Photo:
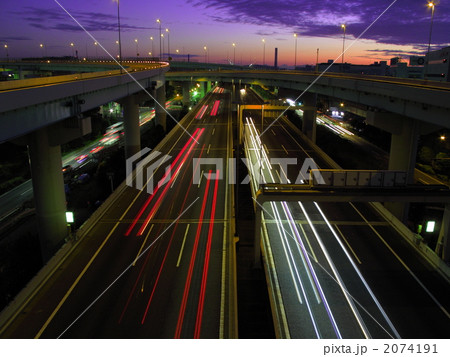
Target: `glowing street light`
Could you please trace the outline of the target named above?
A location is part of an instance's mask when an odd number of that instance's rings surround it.
[[[162,52],[161,59],[163,59],[163,55],[165,50],[164,49],[164,34],[161,34],[161,36],[160,41],[162,38]]]
[[[205,63],[207,63],[207,46],[204,46],[203,48],[205,52]]]
[[[42,56],[45,57],[44,55],[46,51],[46,46],[45,48],[44,44],[41,43],[39,46],[42,50]]]
[[[263,45],[263,66],[265,66],[265,42],[266,42],[264,38],[262,39]]]
[[[121,41],[121,37],[120,18],[120,0],[114,0],[112,1],[117,1],[117,12],[118,30],[118,41],[115,42],[119,45],[119,52],[118,59],[120,64],[122,61]]]
[[[161,60],[162,56],[162,46],[161,41],[162,37],[161,28],[161,21],[162,20],[158,19],[156,21],[159,25],[159,32],[160,36],[159,37],[160,41],[160,45],[159,60]]]
[[[96,53],[96,57],[98,60],[98,43],[96,40],[94,43]]]
[[[4,46],[6,52],[7,62],[9,62],[9,53],[8,46],[6,43]]]
[[[135,39],[134,41],[136,44],[136,54],[138,58],[139,56],[138,41],[138,39]]]
[[[170,32],[168,28],[165,29],[165,30],[167,34],[168,44],[168,59],[170,59],[170,35],[169,37]]]
[[[297,59],[297,38],[298,36],[295,32],[294,35],[293,35],[295,39],[295,45],[294,60],[294,70],[296,69]]]
[[[236,52],[236,44],[234,43],[232,43],[233,49],[233,65],[237,64],[236,63],[236,56],[235,58]]]
[[[151,52],[154,53],[154,40],[153,36],[150,37],[151,43]]]
[[[343,41],[342,58],[342,67],[344,63],[345,46],[345,41],[346,29],[346,25],[344,24],[342,24],[341,27],[343,30]]]
[[[72,57],[74,57],[74,43],[72,42],[71,41],[70,46],[72,49]]]
[[[431,7],[431,20],[429,36],[429,40],[427,54],[427,66],[428,68],[429,60],[429,56],[431,44],[432,33],[433,23],[435,8],[436,4],[432,1],[429,1],[427,5],[430,9]]]

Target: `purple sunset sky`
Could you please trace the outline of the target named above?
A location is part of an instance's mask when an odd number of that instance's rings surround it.
[[[262,37],[266,40],[266,63],[272,63],[274,47],[279,48],[279,63],[293,65],[295,42],[293,34],[297,32],[297,64],[314,64],[316,59],[316,49],[320,48],[320,62],[337,58],[342,48],[342,22],[347,25],[346,48],[390,5],[395,2],[390,8],[345,54],[346,61],[354,63],[370,63],[400,55],[407,58],[410,54],[423,54],[426,50],[430,28],[431,13],[426,0],[323,0],[312,1],[300,0],[262,1],[244,0],[171,0],[163,1],[135,0],[121,0],[120,4],[123,56],[136,56],[136,38],[141,56],[146,56],[152,49],[150,36],[154,36],[153,55],[159,55],[159,30],[155,19],[161,18],[163,29],[170,28],[170,52],[174,53],[177,48],[181,54],[190,54],[192,60],[203,61],[205,52],[202,47],[207,46],[210,61],[222,63],[233,59],[232,42],[236,42],[236,63],[262,63],[263,48]],[[54,0],[6,0],[2,7],[3,18],[0,24],[0,44],[8,44],[9,57],[40,56],[59,56],[72,54],[71,41],[80,56],[108,56],[100,49],[95,47],[93,41]],[[117,4],[111,0],[58,0],[61,5],[95,37],[113,55],[117,55]],[[442,0],[437,3],[434,18],[432,44],[436,49],[450,44],[450,1]],[[0,58],[4,58],[6,54],[3,48]],[[39,47],[40,42],[44,44],[45,50]],[[164,43],[167,54],[167,39]]]

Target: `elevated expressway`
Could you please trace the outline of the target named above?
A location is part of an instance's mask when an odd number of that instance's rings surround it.
[[[347,106],[358,106],[360,115],[366,116],[368,123],[391,133],[391,147],[389,155],[389,170],[405,171],[407,183],[412,184],[414,181],[418,139],[420,135],[430,133],[443,127],[450,128],[450,83],[384,77],[329,73],[319,74],[320,73],[289,71],[260,71],[256,70],[236,71],[220,71],[178,72],[167,73],[167,81],[212,81],[262,85],[294,89],[299,91],[299,99],[303,104],[302,132],[314,143],[316,135],[317,94],[345,101]],[[446,205],[444,219],[446,228],[437,252],[438,256],[446,262],[450,261],[450,207]],[[408,208],[403,204],[391,203],[388,209],[402,221],[406,221]],[[423,175],[418,179],[425,182],[431,181]]]
[[[236,317],[233,226],[232,221],[232,188],[228,184],[228,165],[224,166],[225,173],[212,166],[201,163],[194,158],[219,158],[225,162],[230,158],[232,145],[231,107],[230,94],[221,90],[210,94],[181,121],[151,153],[150,171],[142,163],[130,178],[132,185],[123,183],[82,229],[80,241],[72,242],[76,246],[70,255],[54,266],[51,274],[17,314],[12,316],[0,331],[1,337],[16,338],[232,338],[237,336]],[[165,159],[160,165],[152,166],[159,159]],[[200,180],[194,180],[196,172]]]
[[[255,249],[261,244],[263,262],[268,282],[277,336],[296,338],[427,338],[444,337],[450,324],[450,307],[445,296],[450,292],[449,283],[413,254],[414,249],[408,246],[394,227],[368,204],[359,202],[362,197],[367,201],[390,200],[383,196],[383,187],[363,192],[345,187],[343,196],[336,187],[327,187],[329,191],[307,185],[309,175],[299,175],[305,160],[312,160],[322,170],[331,164],[283,117],[276,122],[270,117],[261,118],[261,110],[244,110],[244,147],[250,176],[256,214],[255,223]],[[448,200],[449,190],[444,188],[433,193],[422,192],[422,200]],[[402,193],[400,188],[391,187],[386,195],[397,195],[394,200],[413,199],[414,191]]]
[[[8,63],[8,67],[21,66],[32,66],[35,71],[42,71],[47,75],[62,71],[78,71],[78,73],[10,81],[0,83],[0,142],[15,140],[22,144],[29,145],[36,210],[39,226],[42,253],[45,260],[52,256],[67,234],[65,215],[65,197],[63,179],[61,168],[61,152],[60,145],[90,132],[91,128],[90,119],[84,113],[112,101],[120,101],[124,107],[125,151],[127,158],[140,151],[139,103],[150,98],[156,98],[156,121],[165,128],[166,111],[165,107],[165,73],[168,69],[168,63],[142,62],[123,62],[124,68],[118,67],[114,62],[94,63],[14,63]]]

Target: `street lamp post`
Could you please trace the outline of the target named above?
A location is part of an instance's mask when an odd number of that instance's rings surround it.
[[[122,62],[122,58],[121,43],[121,36],[120,17],[120,0],[115,0],[113,1],[117,1],[117,11],[118,29],[118,41],[115,43],[118,43],[119,47],[119,61],[120,65]]]
[[[426,59],[427,61],[427,70],[428,72],[429,61],[429,57],[431,45],[432,32],[434,15],[435,9],[435,5],[436,5],[433,1],[429,1],[428,3],[428,7],[431,8],[431,20],[429,36],[429,41],[428,46]]]
[[[154,40],[153,36],[150,37],[151,43],[151,53],[154,54]]]
[[[98,59],[98,42],[95,41],[94,43],[96,54],[96,59]]]
[[[42,56],[45,57],[45,55],[44,55],[46,50],[44,44],[40,43],[42,44],[39,45],[42,50]]]
[[[319,56],[319,48],[317,48],[316,59],[316,72],[318,72]]]
[[[236,44],[234,43],[232,43],[233,49],[233,65],[236,65]]]
[[[72,42],[71,41],[70,46],[72,50],[72,57],[74,57],[74,43]]]
[[[294,60],[294,70],[296,69],[297,59],[297,39],[298,35],[295,33],[294,32],[295,44]]]
[[[205,63],[207,63],[207,46],[203,46],[205,47],[203,48],[205,52]]]
[[[136,44],[136,52],[138,58],[139,56],[138,41],[138,39],[135,39],[134,41]]]
[[[344,24],[342,24],[341,27],[343,30],[343,41],[342,58],[342,68],[344,64],[345,45],[346,28],[346,25]]]
[[[160,47],[159,56],[159,60],[161,60],[162,56],[162,44],[161,42],[162,38],[161,27],[161,23],[160,19],[157,19],[156,21],[159,25],[159,33]]]
[[[170,32],[168,28],[165,29],[165,30],[167,34],[168,46],[168,58],[170,61]]]
[[[263,45],[263,66],[265,66],[265,42],[266,42],[264,38],[262,39]]]
[[[5,43],[4,47],[6,51],[7,62],[9,62],[9,54],[8,45],[6,44]]]
[[[165,58],[163,56],[164,50],[165,52],[164,47],[164,34],[161,34],[162,44],[162,52],[161,59]]]

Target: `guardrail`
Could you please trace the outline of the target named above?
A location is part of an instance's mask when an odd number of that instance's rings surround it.
[[[79,73],[66,75],[43,77],[19,80],[15,80],[0,82],[0,91],[4,91],[21,89],[39,86],[57,84],[82,80],[100,78],[109,76],[124,75],[123,69],[119,68],[104,71],[96,72]],[[146,70],[150,70],[168,66],[169,63],[149,62],[147,63],[125,63],[124,68],[129,72],[134,72]],[[81,67],[84,64],[80,64]]]

